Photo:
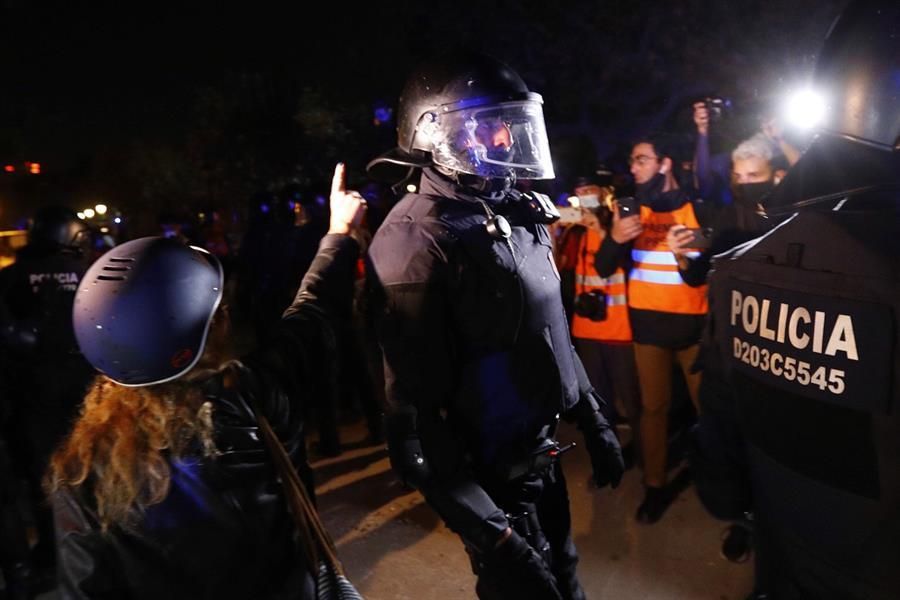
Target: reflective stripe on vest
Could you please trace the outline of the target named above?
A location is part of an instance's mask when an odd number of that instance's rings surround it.
[[[625,273],[621,268],[607,278],[600,277],[594,266],[594,258],[602,242],[603,234],[593,229],[588,229],[580,243],[579,254],[575,266],[575,294],[601,289],[606,294],[607,318],[602,321],[595,321],[574,314],[572,324],[572,335],[577,338],[601,341],[630,342],[632,338],[628,313],[627,288]]]
[[[652,251],[638,250],[632,249],[632,259],[634,263],[639,263],[658,265],[673,266],[677,267],[677,260],[671,251]],[[695,258],[699,256],[701,252],[693,251],[685,254],[691,258]]]
[[[586,275],[576,272],[575,279],[577,285],[597,287],[603,287],[608,285],[621,284],[625,284],[625,272],[620,270],[607,278],[600,277],[599,275]]]
[[[607,307],[616,306],[627,306],[627,294],[618,294],[616,295],[607,295]]]
[[[667,232],[673,225],[680,224],[692,228],[699,227],[691,202],[687,202],[679,208],[670,212],[654,212],[649,207],[641,206],[641,221],[643,228],[641,235],[635,240],[631,255],[633,267],[629,275],[628,292],[629,306],[638,309],[681,314],[705,314],[707,310],[707,290],[706,285],[694,288],[685,284],[678,270],[677,262],[666,241]],[[699,256],[699,252],[692,252],[687,256],[694,257]]]

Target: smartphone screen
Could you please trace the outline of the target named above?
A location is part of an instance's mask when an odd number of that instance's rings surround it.
[[[694,238],[690,246],[691,248],[702,249],[708,249],[711,245],[713,233],[713,229],[708,227],[704,228],[689,228],[687,229],[693,233]]]
[[[639,205],[636,199],[632,197],[617,198],[618,208],[618,213],[620,218],[624,218],[632,216],[639,215]]]
[[[582,217],[581,212],[578,208],[572,207],[559,207],[560,216],[559,223],[572,224],[580,222]]]

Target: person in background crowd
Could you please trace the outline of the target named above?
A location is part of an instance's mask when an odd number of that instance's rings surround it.
[[[766,197],[775,189],[775,170],[771,163],[772,156],[769,144],[755,136],[739,144],[732,154],[732,189],[733,203],[720,208],[708,236],[704,241],[708,246],[697,252],[699,233],[681,225],[672,226],[667,235],[667,242],[677,261],[682,279],[690,286],[701,286],[706,284],[713,257],[763,234],[774,225],[773,220],[764,215]],[[703,423],[720,419],[725,408],[733,405],[733,391],[725,376],[723,358],[708,339],[703,339],[697,364],[703,373],[699,395]],[[722,554],[731,561],[745,561],[750,550],[750,532],[752,520],[742,512],[721,517],[734,522],[725,535]],[[742,438],[738,428],[732,428],[727,435],[729,452],[738,456]],[[702,476],[704,469],[695,469]],[[729,423],[728,419],[722,419],[723,424]]]
[[[732,153],[732,184],[731,193],[734,203],[720,208],[706,235],[709,239],[703,240],[704,249],[697,253],[700,233],[682,224],[672,225],[667,234],[667,243],[677,261],[680,274],[685,283],[696,288],[705,284],[713,256],[764,233],[771,227],[771,221],[765,215],[764,199],[774,190],[776,183],[776,173],[771,162],[772,156],[769,146],[759,138],[754,136],[740,144]]]
[[[679,187],[673,171],[677,164],[661,138],[649,138],[633,144],[630,159],[639,207],[631,207],[639,213],[623,216],[618,207],[613,213],[610,235],[604,238],[596,255],[596,272],[602,277],[612,277],[621,267],[628,271],[627,296],[642,406],[639,435],[644,471],[645,496],[635,515],[640,522],[653,523],[660,519],[672,499],[667,489],[668,413],[672,398],[672,365],[677,360],[686,381],[691,400],[697,408],[700,374],[692,371],[707,310],[706,289],[689,287],[680,276],[677,263],[666,241],[666,233],[676,223],[696,229],[700,226],[690,196]]]
[[[0,271],[0,341],[3,347],[2,389],[9,412],[8,440],[15,468],[27,479],[30,504],[37,525],[38,541],[31,553],[33,572],[33,592],[45,591],[55,580],[56,551],[52,516],[40,485],[51,454],[67,434],[92,374],[90,366],[78,350],[72,326],[72,307],[77,287],[89,265],[92,242],[92,229],[71,210],[63,206],[46,206],[36,211],[28,236],[28,244],[19,251],[14,264]]]
[[[617,423],[629,429],[633,443],[639,427],[640,399],[628,313],[625,271],[621,268],[608,278],[599,277],[595,267],[595,257],[604,238],[608,235],[612,220],[613,188],[601,187],[588,178],[580,178],[576,183],[575,191],[582,215],[581,223],[568,228],[563,241],[559,264],[561,273],[571,269],[573,294],[572,335],[574,345],[592,384],[601,396],[614,402],[617,414]]]

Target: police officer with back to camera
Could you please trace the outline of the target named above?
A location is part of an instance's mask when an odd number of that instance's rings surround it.
[[[900,343],[898,285],[900,238],[900,92],[896,75],[900,66],[900,4],[881,0],[851,3],[829,32],[816,69],[816,83],[824,92],[828,111],[820,134],[766,203],[770,217],[785,220],[778,228],[716,261],[711,282],[711,333],[728,366],[736,397],[731,416],[743,440],[742,453],[722,452],[722,429],[709,422],[700,424],[699,439],[704,475],[698,478],[698,492],[714,513],[753,507],[756,523],[756,597],[780,599],[895,599],[900,597],[900,446]]]
[[[559,416],[577,422],[591,458],[596,485],[617,485],[624,469],[617,439],[601,409],[606,404],[593,390],[571,345],[547,225],[559,217],[546,196],[520,193],[513,188],[516,179],[544,179],[554,177],[539,95],[530,91],[520,77],[506,65],[485,55],[461,55],[424,65],[409,78],[398,104],[398,148],[370,163],[370,168],[385,162],[423,169],[417,192],[405,195],[382,224],[371,245],[369,271],[379,335],[385,358],[388,411],[386,429],[392,466],[405,483],[417,489],[465,544],[478,578],[476,590],[480,598],[585,598],[575,573],[577,555],[572,541],[566,484],[558,458],[567,449],[554,438]]]
[[[92,374],[90,367],[78,351],[72,327],[72,307],[76,288],[88,266],[87,256],[91,239],[89,226],[70,209],[60,206],[47,206],[36,211],[28,237],[28,244],[18,252],[16,263],[0,271],[0,328],[4,366],[2,375],[5,400],[9,405],[9,434],[15,466],[28,480],[38,528],[39,542],[33,550],[34,566],[40,569],[51,569],[55,561],[52,518],[41,493],[41,481],[50,454],[68,431]]]

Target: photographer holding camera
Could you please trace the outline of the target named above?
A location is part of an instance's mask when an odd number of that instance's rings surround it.
[[[566,266],[574,271],[574,296],[571,328],[574,345],[592,384],[602,397],[612,400],[617,412],[627,423],[636,437],[640,409],[640,397],[632,343],[632,334],[628,313],[625,270],[620,267],[609,277],[601,277],[596,271],[595,258],[603,240],[609,233],[612,223],[612,187],[601,187],[590,178],[578,178],[574,191],[578,198],[582,216],[580,224],[571,227],[567,233],[565,248],[573,250],[561,256]]]

